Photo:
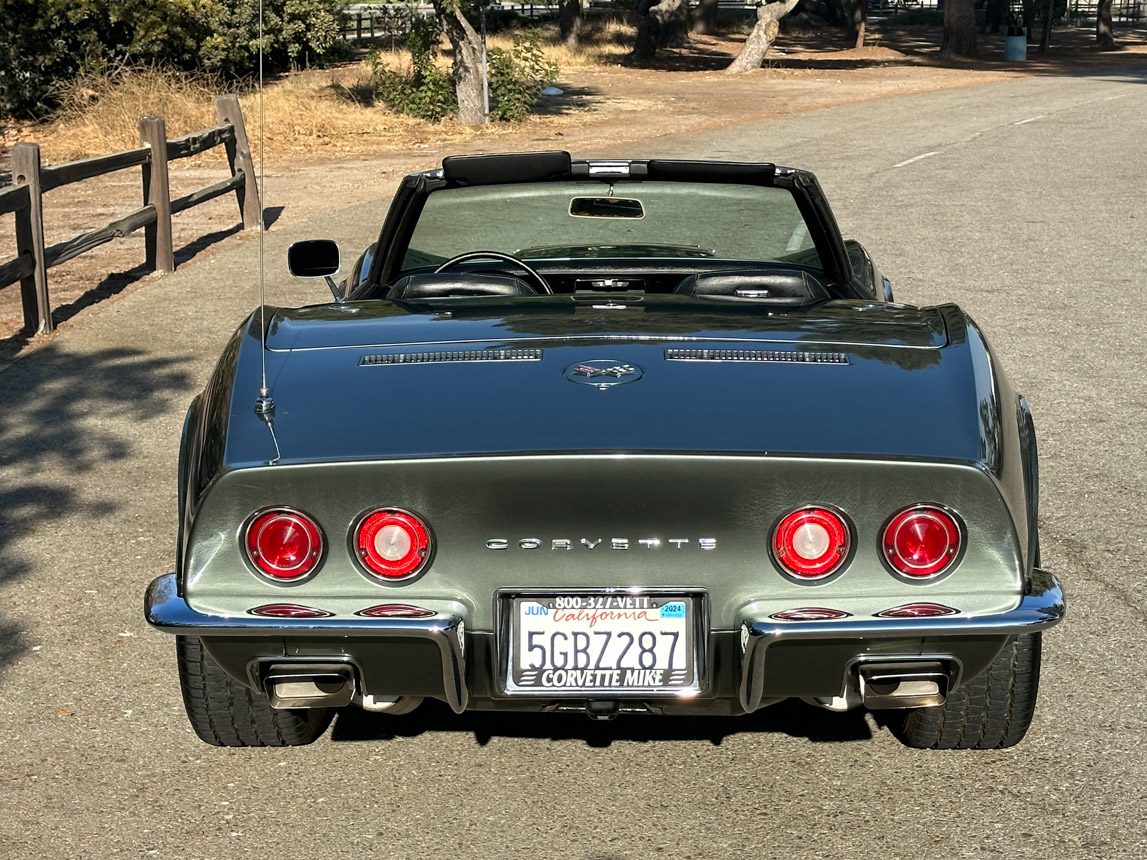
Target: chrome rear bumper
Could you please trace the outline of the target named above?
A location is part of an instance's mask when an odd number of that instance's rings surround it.
[[[145,596],[145,616],[149,625],[166,632],[193,636],[266,637],[335,636],[412,639],[428,639],[436,644],[440,652],[445,700],[457,714],[465,710],[469,696],[466,680],[465,649],[465,623],[461,615],[441,613],[425,618],[378,618],[352,617],[281,620],[277,618],[250,616],[214,616],[195,611],[178,592],[176,575],[172,573],[158,577],[150,584]]]
[[[745,616],[739,619],[741,654],[739,696],[741,705],[747,712],[760,708],[763,697],[768,648],[779,641],[798,639],[812,640],[984,636],[1005,636],[1035,632],[1053,626],[1061,620],[1066,610],[1066,600],[1059,582],[1052,574],[1038,569],[1034,573],[1030,593],[1023,596],[1017,608],[995,615],[973,616],[952,616],[910,619],[849,618],[839,620],[786,622]]]
[[[713,636],[739,635],[739,648],[731,642],[737,674],[732,680],[741,708],[748,713],[761,707],[764,697],[767,657],[770,646],[781,641],[802,640],[895,639],[1003,636],[1036,632],[1060,622],[1067,608],[1062,588],[1054,575],[1036,570],[1030,593],[1024,596],[1016,608],[996,615],[956,616],[909,619],[850,618],[825,621],[780,621],[759,617],[750,604],[740,615],[735,634],[721,633]],[[328,637],[418,639],[433,641],[440,655],[444,699],[457,714],[465,710],[471,696],[467,680],[466,627],[462,613],[442,612],[424,619],[347,617],[288,620],[254,616],[214,616],[196,611],[179,595],[174,573],[153,580],[144,599],[147,622],[161,631],[182,635],[269,638]],[[484,670],[480,659],[476,672],[496,671],[494,659]],[[475,695],[488,697],[495,684],[491,679],[486,693],[479,691]],[[474,683],[482,688],[481,678]]]

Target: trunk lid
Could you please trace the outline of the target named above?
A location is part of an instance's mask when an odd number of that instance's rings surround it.
[[[575,300],[559,311],[539,303],[496,301],[425,314],[378,302],[276,313],[268,335],[268,374],[276,407],[274,427],[283,462],[576,452],[687,452],[915,457],[970,460],[982,455],[975,383],[966,351],[951,343],[943,311],[841,301],[794,313],[698,304],[691,300],[652,297],[634,306],[597,298],[594,305]],[[235,396],[226,457],[232,465],[270,460],[268,430],[250,410],[251,397]],[[241,373],[235,385],[250,385]]]

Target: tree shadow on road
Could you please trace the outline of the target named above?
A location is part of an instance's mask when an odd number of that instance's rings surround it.
[[[977,33],[978,57],[974,59],[940,57],[941,28],[932,26],[902,26],[891,18],[871,25],[866,48],[853,49],[843,31],[830,28],[814,31],[782,32],[773,51],[766,56],[765,67],[786,72],[818,72],[851,71],[890,66],[948,69],[989,73],[1011,72],[1040,75],[1084,77],[1092,76],[1115,77],[1132,82],[1147,82],[1147,28],[1122,28],[1116,35],[1122,50],[1103,52],[1096,48],[1093,30],[1075,27],[1055,27],[1049,51],[1040,53],[1036,44],[1029,45],[1026,61],[1014,62],[1004,60],[1005,33]],[[680,50],[674,58],[665,61],[681,65],[681,71],[724,68],[731,56],[706,46],[696,38],[697,46]],[[739,47],[740,37],[730,36],[726,38],[726,50]]]
[[[135,450],[131,440],[106,427],[124,418],[141,420],[164,408],[171,396],[182,396],[191,382],[190,374],[182,369],[188,358],[156,357],[128,348],[109,348],[86,354],[69,354],[53,343],[0,372],[0,515],[0,591],[36,570],[83,578],[116,564],[113,549],[94,541],[91,569],[67,571],[56,569],[51,558],[34,558],[26,540],[38,532],[68,528],[68,520],[81,517],[93,536],[99,535],[98,524],[117,513],[117,505],[110,495],[83,498],[76,485],[98,465],[130,458]],[[13,605],[10,597],[0,598],[0,682],[5,668],[28,651],[27,635],[15,621],[4,616],[3,608]],[[83,536],[72,531],[70,541]]]
[[[865,741],[873,736],[863,711],[834,713],[791,699],[750,715],[736,717],[623,715],[612,721],[594,721],[581,714],[561,714],[472,712],[456,715],[440,702],[428,701],[411,714],[399,716],[368,713],[352,707],[340,712],[331,733],[334,741],[376,741],[415,736],[430,732],[462,732],[472,734],[478,746],[485,746],[495,738],[520,738],[562,740],[580,740],[590,747],[607,747],[616,742],[647,742],[673,740],[702,740],[718,746],[728,737],[742,733],[781,734],[814,742]]]
[[[543,96],[535,107],[533,113],[544,116],[559,116],[583,112],[589,109],[597,98],[601,96],[601,92],[598,88],[587,86],[574,86],[560,81],[558,86],[562,91],[560,95],[550,96]]]

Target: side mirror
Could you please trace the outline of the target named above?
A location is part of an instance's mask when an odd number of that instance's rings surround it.
[[[309,278],[323,277],[336,302],[342,303],[345,297],[343,291],[330,276],[338,273],[341,265],[341,256],[338,244],[331,240],[320,239],[299,241],[291,244],[288,249],[288,268],[293,276]]]
[[[892,302],[892,286],[890,281],[882,276],[876,267],[867,251],[858,241],[850,239],[845,241],[845,246],[853,273],[853,277],[863,285],[865,291],[875,299]]]
[[[319,239],[301,241],[291,244],[288,249],[288,267],[292,275],[299,277],[328,277],[337,273],[341,265],[341,257],[338,244],[332,240]]]

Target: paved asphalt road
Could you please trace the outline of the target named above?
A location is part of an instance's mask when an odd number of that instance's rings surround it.
[[[1031,397],[1041,435],[1044,558],[1070,589],[1070,621],[1047,636],[1040,706],[1028,739],[1015,750],[974,754],[906,750],[872,719],[785,705],[739,720],[624,719],[599,725],[580,718],[452,716],[437,707],[411,718],[348,716],[313,747],[289,750],[218,750],[198,742],[186,726],[178,693],[171,639],[145,628],[139,608],[145,584],[173,564],[175,447],[183,411],[233,325],[252,304],[255,242],[233,241],[212,257],[91,312],[72,330],[0,375],[0,852],[6,858],[443,856],[455,858],[868,857],[1147,858],[1147,603],[1142,559],[1147,553],[1147,418],[1144,283],[1147,279],[1146,68],[1116,77],[1039,77],[986,87],[873,102],[651,144],[655,154],[773,159],[818,170],[846,232],[866,242],[906,302],[959,301],[985,326],[1018,388]],[[287,241],[314,232],[362,245],[379,215],[374,204],[335,213],[290,235],[267,234],[268,255],[279,261]],[[275,274],[271,297],[282,304],[320,295]]]

